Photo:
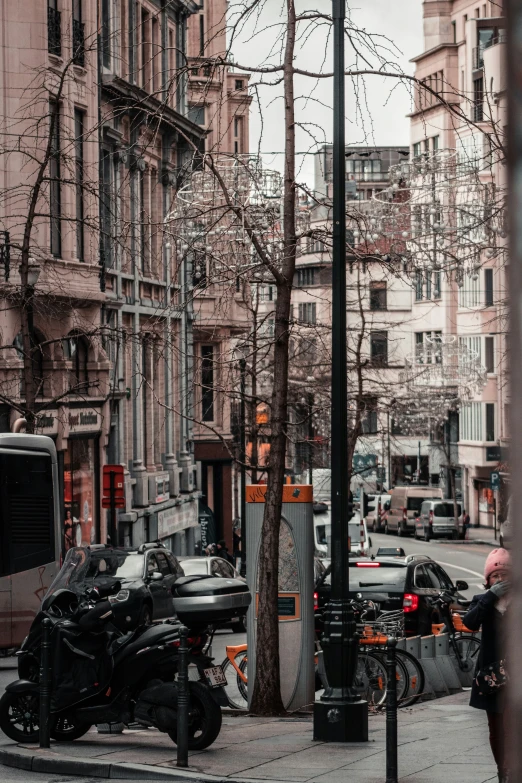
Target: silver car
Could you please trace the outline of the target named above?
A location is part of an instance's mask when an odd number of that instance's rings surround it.
[[[432,500],[423,501],[419,514],[415,521],[414,539],[423,537],[425,541],[438,537],[455,539],[459,538],[459,522],[462,512],[461,504],[457,502],[457,519],[455,516],[455,505],[453,499]]]

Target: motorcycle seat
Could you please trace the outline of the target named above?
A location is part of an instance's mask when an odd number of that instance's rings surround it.
[[[116,662],[119,662],[125,658],[134,654],[139,650],[148,647],[158,644],[162,641],[171,638],[177,637],[177,628],[170,625],[159,623],[159,624],[150,626],[142,633],[138,636],[130,639],[122,646],[115,648],[114,653]]]

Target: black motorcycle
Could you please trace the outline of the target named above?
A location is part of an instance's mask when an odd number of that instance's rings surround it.
[[[128,725],[131,721],[158,728],[176,742],[178,685],[175,680],[178,671],[179,621],[169,621],[151,626],[144,626],[124,635],[111,627],[112,607],[109,598],[122,588],[115,582],[105,589],[99,586],[88,588],[81,594],[61,586],[69,581],[61,571],[50,589],[19,653],[19,680],[8,685],[0,701],[0,729],[15,742],[37,742],[39,738],[39,676],[42,621],[47,616],[53,624],[51,635],[52,686],[50,735],[56,741],[71,741],[84,735],[93,724],[119,722]],[[219,682],[213,662],[204,652],[209,633],[199,602],[194,608],[194,597],[200,579],[188,577],[177,580],[178,606],[184,606],[183,590],[188,590],[192,608],[183,620],[193,619],[194,630],[189,637],[189,664],[195,664],[200,680],[189,682],[189,749],[200,750],[209,747],[219,735],[222,720],[220,707],[228,705],[226,694]],[[214,594],[211,602],[217,600],[211,585],[217,580],[208,579],[198,593]],[[220,579],[219,590],[225,580]]]

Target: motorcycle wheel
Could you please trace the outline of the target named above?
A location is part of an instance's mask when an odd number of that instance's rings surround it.
[[[87,733],[91,727],[92,724],[75,723],[73,719],[67,716],[61,716],[56,718],[50,732],[51,739],[61,742],[68,742],[73,741],[81,737]]]
[[[214,700],[208,687],[202,683],[190,681],[189,685],[190,697],[189,707],[188,748],[192,750],[201,750],[210,746],[216,739],[220,732],[222,721],[221,709]],[[177,726],[176,729],[168,732],[169,736],[173,742],[177,744]]]
[[[16,743],[34,743],[39,741],[39,694],[34,692],[28,693],[15,693],[5,692],[0,700],[0,730]]]

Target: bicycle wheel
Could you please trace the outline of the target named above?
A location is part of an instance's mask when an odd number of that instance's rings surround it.
[[[423,694],[425,685],[425,675],[419,660],[412,654],[405,650],[400,649],[396,649],[397,658],[403,663],[408,672],[409,680],[409,685],[408,690],[399,703],[399,707],[404,707],[411,706],[418,701],[419,697]]]
[[[386,696],[387,677],[386,672],[386,668],[379,655],[374,652],[360,651],[358,659],[354,685],[355,688],[368,703],[378,706],[384,703]]]
[[[399,656],[396,656],[396,672],[397,694],[397,703],[400,708],[404,699],[407,698],[410,686],[410,681],[408,669]],[[386,659],[386,652],[383,650],[373,650],[373,654],[378,656],[387,670]]]
[[[479,639],[469,635],[462,634],[455,637],[455,642],[457,646],[462,662],[460,665],[462,671],[467,672],[474,672],[478,658],[478,654],[480,649],[480,643]],[[450,652],[454,653],[453,648]]]
[[[236,709],[247,709],[248,705],[247,687],[240,675],[232,664],[231,660],[227,657],[221,665],[224,673],[227,679],[227,686],[225,686],[225,690],[230,706]],[[244,651],[237,654],[234,660],[239,669],[246,675],[247,652]],[[241,669],[244,663],[245,669]]]

